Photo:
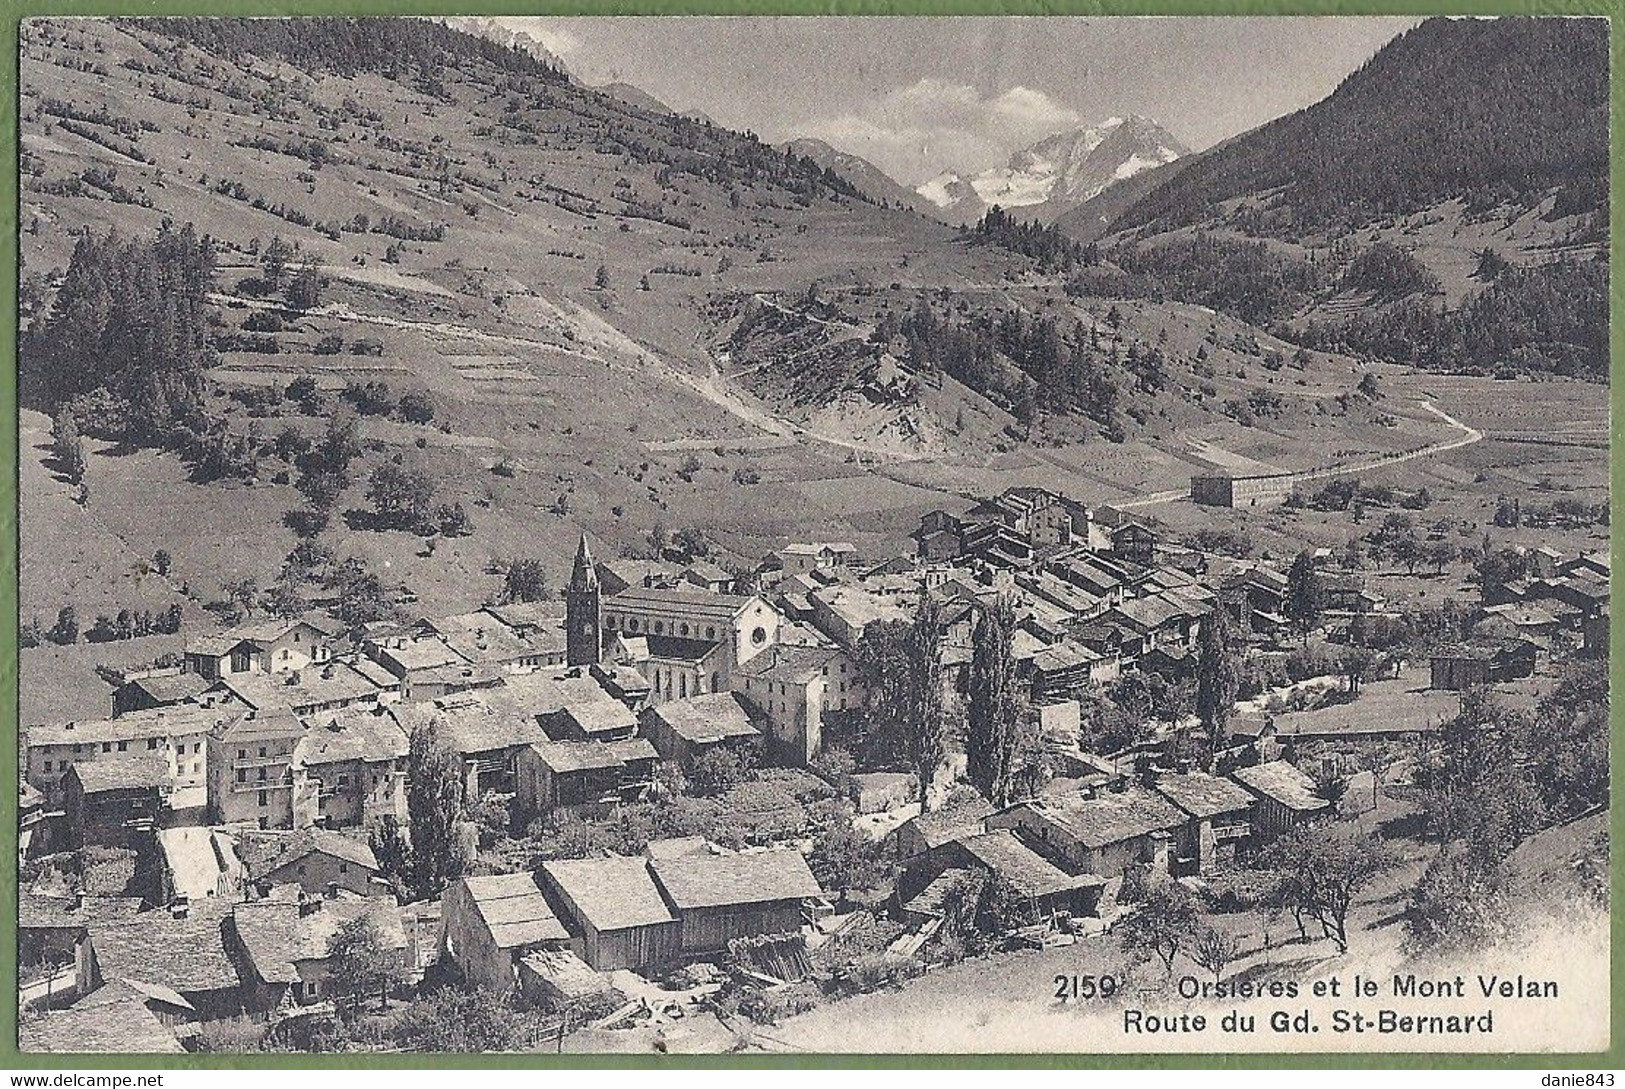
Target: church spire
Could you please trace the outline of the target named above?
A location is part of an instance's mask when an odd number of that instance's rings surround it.
[[[584,532],[580,537],[569,588],[575,593],[597,591],[599,587],[595,564]]]
[[[586,536],[581,535],[570,581],[564,595],[566,600],[566,661],[569,666],[598,665],[601,659],[602,630],[601,588]]]

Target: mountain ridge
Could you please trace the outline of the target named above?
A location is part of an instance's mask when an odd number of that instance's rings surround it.
[[[1051,222],[1117,184],[1188,155],[1190,150],[1157,122],[1133,114],[1109,118],[1097,125],[1054,134],[1012,154],[1006,165],[969,175],[948,169],[915,189],[934,206],[939,216],[952,224],[976,221],[989,207],[998,206],[1036,222]]]

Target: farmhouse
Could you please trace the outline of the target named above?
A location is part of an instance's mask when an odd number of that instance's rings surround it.
[[[111,1054],[180,1054],[186,1051],[175,1034],[152,1009],[147,997],[131,985],[116,980],[98,988],[68,1007],[54,1011],[47,1016],[23,1021],[18,1028],[18,1045],[23,1052]]]
[[[332,895],[341,890],[362,896],[386,896],[390,894],[389,886],[379,880],[381,871],[378,862],[368,844],[342,834],[318,828],[308,828],[263,842],[257,855],[249,864],[249,879],[265,893],[277,885],[298,885],[305,893],[315,896]]]
[[[151,710],[194,702],[212,683],[211,678],[177,668],[154,670],[130,676],[115,688],[112,697],[112,713],[115,717],[133,712]]]
[[[331,657],[332,634],[305,620],[273,621],[240,626],[221,633],[188,641],[183,651],[186,671],[213,679],[249,673],[287,673],[326,663]]]
[[[88,992],[114,980],[169,988],[187,1001],[203,1022],[239,1016],[245,1009],[241,981],[225,935],[226,921],[232,906],[216,899],[172,911],[161,910],[90,918],[87,923],[87,938],[80,943],[77,960],[80,989]]]
[[[354,827],[371,828],[384,816],[406,819],[406,761],[410,742],[396,720],[381,709],[352,709],[320,716],[295,745],[290,770],[294,779],[293,804],[295,826]]]
[[[227,931],[244,968],[245,1005],[253,1010],[272,1011],[288,1000],[304,1006],[329,997],[330,944],[342,925],[366,919],[377,939],[382,961],[377,967],[403,974],[407,966],[407,941],[399,908],[390,900],[375,898],[351,900],[343,899],[300,898],[263,900],[234,906]]]
[[[540,949],[564,949],[571,937],[549,906],[534,876],[527,873],[462,877],[447,888],[442,901],[444,924],[443,945],[445,953],[469,982],[505,994],[515,987],[518,961],[529,952]]]
[[[742,696],[731,692],[723,692],[660,704],[649,708],[642,715],[642,724],[647,737],[662,758],[688,766],[701,754],[719,746],[747,750],[757,750],[761,746],[762,734]]]
[[[929,915],[932,902],[939,902],[943,889],[932,890],[945,874],[975,873],[1005,881],[1039,914],[1059,911],[1076,915],[1093,915],[1106,880],[1091,873],[1067,874],[1025,844],[1015,832],[1005,828],[963,835],[948,841],[911,861],[898,885],[898,896],[906,912]]]
[[[641,800],[652,786],[659,754],[648,740],[640,737],[614,741],[539,741],[519,751],[515,759],[516,791],[515,805],[521,814],[544,814],[561,809],[596,816],[619,804]]]
[[[1430,686],[1436,689],[1460,691],[1479,686],[1495,684],[1534,675],[1538,651],[1536,644],[1526,639],[1493,640],[1442,648],[1430,658]]]
[[[1272,837],[1289,831],[1303,823],[1329,811],[1330,804],[1316,793],[1314,780],[1284,759],[1254,766],[1239,768],[1232,773],[1233,777],[1257,799],[1252,811],[1253,830],[1256,835]]]
[[[1118,877],[1130,863],[1151,864],[1156,871],[1168,870],[1168,849],[1173,833],[1185,823],[1186,816],[1162,797],[1143,788],[1133,787],[1120,792],[1109,792],[1093,797],[1076,794],[1021,801],[987,817],[986,828],[1017,830],[1070,874],[1095,874],[1104,878]]]
[[[1234,782],[1198,771],[1161,776],[1153,784],[1153,789],[1186,815],[1187,819],[1175,835],[1174,869],[1182,875],[1203,873],[1211,869],[1221,849],[1231,847],[1251,833],[1250,813],[1254,803],[1253,795]]]
[[[431,722],[435,723],[441,741],[461,757],[464,767],[465,788],[472,798],[488,792],[510,793],[514,790],[516,761],[519,752],[532,743],[547,740],[546,733],[533,717],[523,717],[498,701],[489,701],[474,692],[440,697],[433,701],[397,705],[390,709],[407,737]]]
[[[141,754],[89,762],[71,767],[65,782],[66,813],[73,843],[133,848],[146,842],[162,821],[170,790],[168,770],[163,759],[155,754]]]

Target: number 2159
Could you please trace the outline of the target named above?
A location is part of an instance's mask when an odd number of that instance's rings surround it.
[[[1056,974],[1053,979],[1055,999],[1062,1001],[1081,999],[1109,998],[1117,992],[1120,983],[1113,975],[1090,975]]]

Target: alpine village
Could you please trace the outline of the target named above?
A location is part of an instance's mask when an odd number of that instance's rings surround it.
[[[839,1051],[903,1008],[960,1021],[1069,1007],[1068,979],[1159,1002],[1178,980],[1300,980],[1346,966],[1418,971],[1558,925],[1579,955],[1606,958],[1609,590],[1606,24],[1587,20],[1426,20],[1389,42],[1324,100],[1195,154],[1143,118],[1111,123],[1163,149],[1066,204],[948,206],[814,140],[777,147],[621,85],[587,87],[536,42],[482,19],[29,20],[21,54],[21,547],[19,959],[22,1048],[46,1051]]]

